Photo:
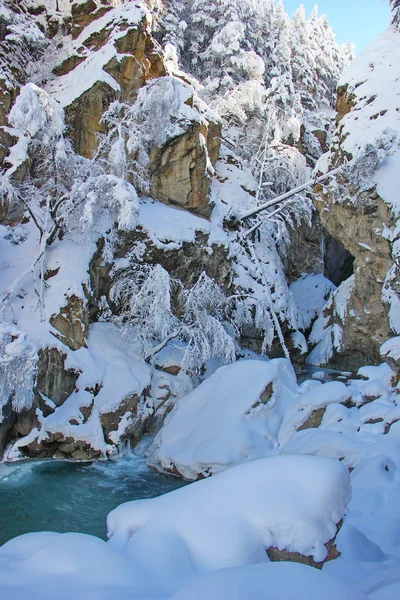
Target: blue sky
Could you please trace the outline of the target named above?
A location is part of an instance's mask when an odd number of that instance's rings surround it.
[[[283,0],[286,11],[291,15],[301,3],[304,4],[308,16],[315,4],[318,4],[320,14],[327,13],[329,23],[336,34],[336,38],[339,43],[346,41],[351,41],[356,43],[356,53],[360,52],[366,45],[387,27],[390,17],[389,3],[385,0]]]

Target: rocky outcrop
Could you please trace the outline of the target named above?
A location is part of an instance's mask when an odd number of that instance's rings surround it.
[[[346,249],[354,258],[354,285],[347,301],[347,307],[342,317],[336,319],[342,330],[341,346],[339,352],[345,357],[358,356],[352,366],[354,368],[371,361],[376,362],[380,360],[379,348],[392,335],[388,319],[387,310],[382,297],[382,285],[393,265],[390,243],[381,236],[383,222],[389,224],[392,220],[388,206],[374,193],[370,194],[368,206],[357,207],[348,201],[337,203],[320,188],[316,191],[319,195],[315,203],[320,212],[322,222],[333,238],[341,241]],[[341,360],[337,356],[335,365],[346,364],[346,360]],[[332,312],[329,317],[331,323],[336,321]],[[329,315],[329,310],[325,313]]]
[[[351,286],[343,283],[339,288],[346,285],[349,292],[340,304],[331,303],[324,311],[325,326],[336,331],[330,362],[339,366],[351,359],[353,369],[369,362],[381,362],[380,345],[400,330],[397,308],[400,299],[398,254],[396,249],[397,231],[398,198],[394,183],[398,177],[396,162],[400,129],[399,112],[394,108],[398,85],[394,54],[398,54],[398,32],[390,29],[369,46],[369,50],[357,59],[346,73],[338,89],[336,131],[330,151],[317,165],[318,170],[323,172],[342,166],[333,185],[315,187],[315,204],[320,214],[321,222],[334,240],[338,240],[353,259],[354,279]]]
[[[312,556],[306,556],[299,553],[273,547],[268,548],[266,552],[271,562],[277,562],[284,561],[301,563],[315,568],[322,569],[325,563],[334,560],[340,556],[335,544],[336,538],[340,530],[343,523],[342,519],[337,525],[337,532],[334,538],[333,538],[327,543],[325,545],[327,552],[326,558],[320,562],[316,562]]]
[[[208,153],[198,124],[194,124],[185,134],[170,141],[161,148],[154,149],[150,156],[149,170],[152,183],[151,188],[151,196],[162,201],[173,203],[192,211],[207,216],[211,213],[211,208],[208,202],[208,196],[211,182],[211,178],[207,168]]]
[[[135,109],[127,114],[126,137],[140,135],[139,129],[145,132],[142,140],[137,140],[138,147],[146,148],[148,156],[144,174],[136,178],[153,198],[208,216],[211,210],[208,200],[213,166],[218,159],[221,140],[221,120],[196,97],[192,87],[180,79],[167,77],[161,49],[150,33],[150,16],[143,7],[130,4],[115,8],[100,9],[95,2],[89,2],[90,16],[79,6],[79,13],[74,18],[86,18],[80,22],[79,36],[71,29],[75,42],[61,44],[60,57],[53,67],[54,78],[47,84],[47,91],[63,105],[70,136],[78,153],[87,158],[92,158],[98,149],[100,135],[108,133],[108,125],[103,115],[115,100]],[[139,160],[136,144],[129,143],[130,160],[133,165]],[[154,86],[145,87],[151,80],[156,80]],[[154,129],[155,136],[148,135]]]
[[[146,11],[138,6],[127,6],[111,9],[111,6],[99,8],[92,0],[84,11],[81,3],[76,7],[75,24],[79,21],[79,27],[73,28],[73,36],[76,40],[71,46],[67,45],[60,52],[61,59],[54,65],[53,72],[58,78],[49,83],[49,87],[59,98],[65,109],[67,122],[77,152],[88,158],[92,158],[99,144],[99,133],[105,133],[106,129],[105,125],[101,120],[104,113],[115,99],[130,104],[135,100],[135,92],[150,80],[165,74],[161,49],[151,36],[149,28],[149,17]],[[91,26],[95,20],[97,27]]]
[[[62,342],[72,350],[78,350],[79,348],[86,347],[86,340],[88,335],[89,323],[89,316],[86,302],[81,298],[74,295],[68,297],[66,305],[62,307],[59,314],[51,316],[49,320],[50,324],[55,330],[54,335]]]
[[[221,131],[222,123],[217,115],[205,107],[196,95],[192,86],[175,77],[161,77],[141,90],[131,112],[132,128],[136,129],[148,156],[147,168],[150,196],[166,203],[171,203],[208,217],[213,209],[208,201],[214,164],[218,158],[221,141]],[[142,151],[135,143],[135,150],[131,155],[133,162]]]
[[[13,403],[9,402],[2,407],[2,419],[0,423],[0,457],[7,444],[12,444],[19,439],[29,435],[31,431],[35,429],[40,430],[40,420],[53,413],[56,408],[62,405],[74,390],[79,374],[76,370],[66,368],[65,363],[67,356],[55,347],[39,350],[36,377],[36,383],[34,389],[34,399],[31,407],[17,412],[11,407]],[[28,456],[36,457],[33,448],[38,446],[36,441],[36,446],[32,446],[27,452]],[[39,452],[43,452],[43,446]]]

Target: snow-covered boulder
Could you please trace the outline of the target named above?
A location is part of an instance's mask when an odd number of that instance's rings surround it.
[[[309,381],[298,387],[292,365],[285,359],[275,359],[270,361],[252,360],[242,360],[228,366],[222,367],[193,391],[176,402],[175,406],[156,438],[150,451],[149,464],[160,470],[174,473],[192,480],[212,475],[233,465],[264,457],[273,453],[299,430],[319,427],[327,405],[345,402],[352,393],[343,382],[330,382],[323,384],[317,381]]]
[[[154,442],[149,460],[150,464],[158,469],[175,473],[192,480],[218,472],[231,465],[266,456],[273,447],[272,431],[277,422],[267,422],[271,407],[281,404],[284,397],[293,399],[297,393],[296,377],[290,362],[285,359],[276,359],[272,361],[243,360],[221,368],[192,392],[177,402]]]
[[[280,456],[253,461],[227,470],[215,476],[195,483],[154,499],[129,502],[120,506],[110,513],[107,520],[108,534],[111,545],[127,553],[139,568],[147,570],[150,563],[168,577],[169,569],[178,570],[180,561],[188,573],[194,569],[206,572],[248,564],[269,562],[267,550],[274,548],[292,553],[292,560],[302,560],[299,555],[312,557],[317,563],[324,561],[329,553],[326,544],[336,536],[338,523],[343,517],[350,495],[349,475],[347,468],[338,461],[309,456]]]

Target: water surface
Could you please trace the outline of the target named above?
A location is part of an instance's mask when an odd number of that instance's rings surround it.
[[[106,517],[109,512],[121,503],[136,499],[151,498],[185,485],[185,482],[177,478],[161,475],[147,468],[143,457],[136,453],[129,456],[105,462],[81,463],[51,460],[32,460],[6,464],[0,464],[0,545],[18,535],[33,531],[79,532],[92,534],[106,539]]]

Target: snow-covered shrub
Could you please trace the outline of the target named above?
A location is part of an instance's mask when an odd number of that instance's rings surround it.
[[[7,162],[11,165],[6,174],[10,177],[27,159],[30,148],[35,147],[47,152],[51,150],[55,160],[62,158],[65,152],[63,141],[63,135],[65,128],[63,108],[42,89],[32,83],[28,83],[21,90],[9,114],[8,119],[10,126],[9,132],[18,139],[11,149]]]
[[[187,102],[194,95],[194,89],[188,84],[172,76],[167,76],[156,79],[140,89],[135,103],[131,106],[115,100],[104,114],[102,118],[103,123],[107,126],[108,134],[102,137],[98,153],[99,161],[105,163],[107,170],[111,170],[117,176],[132,179],[137,187],[143,191],[148,191],[148,178],[147,167],[149,162],[150,154],[153,149],[162,147],[167,141],[184,133],[191,122],[200,122],[200,114],[190,107]]]
[[[7,90],[10,90],[20,85],[33,68],[35,59],[39,57],[46,44],[45,36],[31,16],[24,11],[24,7],[17,7],[17,11],[9,2],[2,2],[0,6],[0,24],[2,31],[2,42],[0,46],[0,79]]]
[[[182,290],[180,296],[183,314],[181,337],[188,343],[182,364],[183,368],[190,370],[199,370],[209,359],[218,358],[224,363],[235,361],[235,342],[223,326],[224,312],[227,301],[219,286],[203,272],[194,286],[189,290]]]
[[[139,265],[137,269],[126,274],[118,279],[112,290],[112,300],[121,306],[121,315],[117,320],[125,325],[126,334],[143,354],[150,358],[172,339],[177,338],[185,343],[185,351],[182,361],[182,368],[187,371],[200,371],[207,361],[213,358],[219,358],[223,363],[235,361],[235,341],[225,329],[222,322],[227,301],[217,284],[203,272],[194,286],[188,290],[184,289],[180,281],[172,280],[166,270],[160,266]]]
[[[172,292],[177,283],[171,280],[168,272],[159,265],[152,266],[148,265],[138,265],[135,270],[117,280],[111,291],[111,299],[121,306],[121,319],[128,327],[124,329],[134,344],[138,346],[138,350],[146,355],[152,353],[154,349],[172,337],[177,337],[179,330],[179,321],[173,313],[172,302]]]
[[[16,327],[0,323],[0,409],[9,402],[11,402],[11,407],[15,412],[19,412],[31,406],[33,398],[33,388],[35,379],[37,360],[38,358],[36,350],[29,341],[26,334]],[[0,410],[0,424],[3,419],[2,411]]]

